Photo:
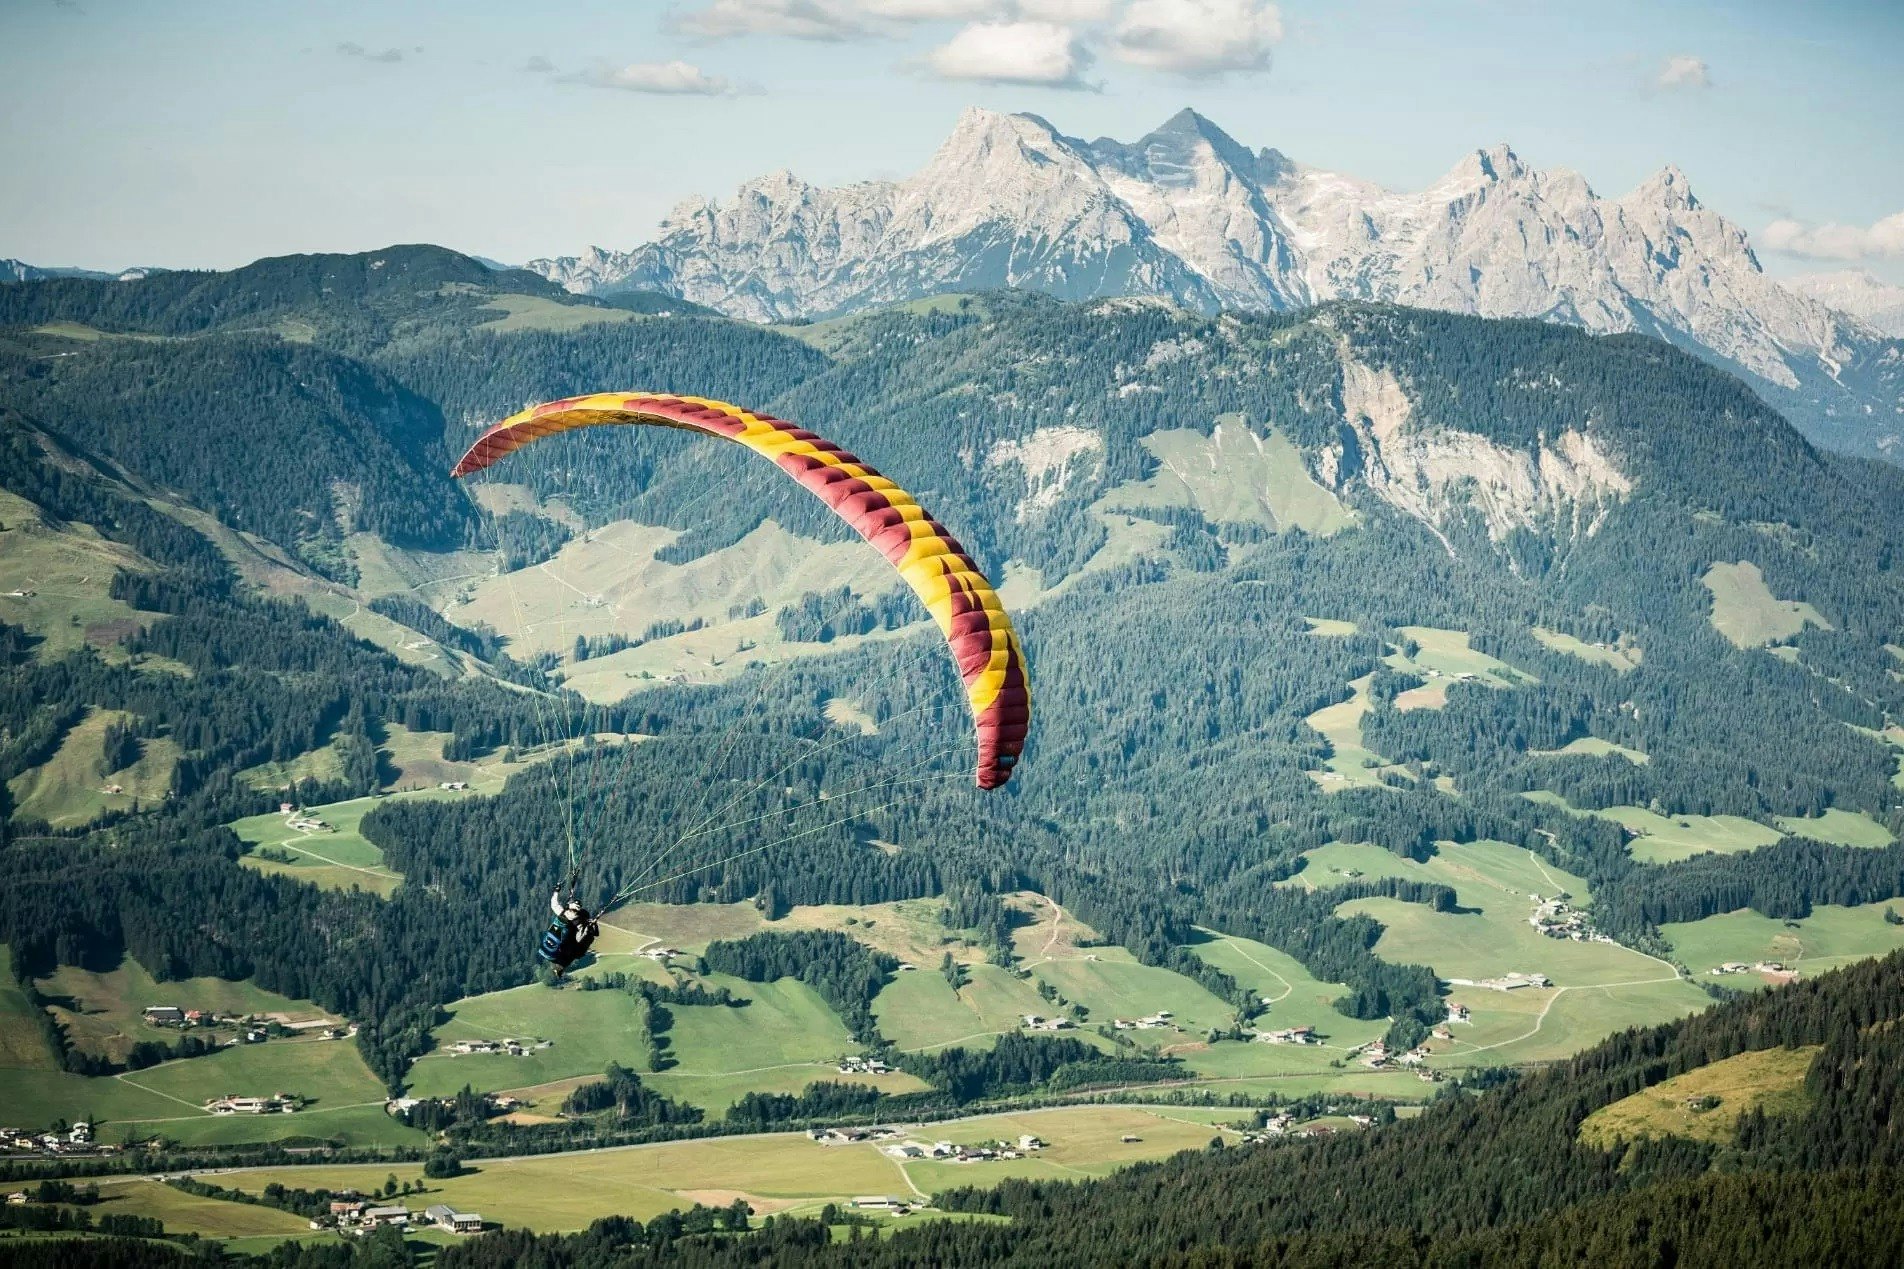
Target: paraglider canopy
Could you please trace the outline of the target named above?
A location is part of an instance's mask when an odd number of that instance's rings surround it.
[[[617,424],[663,426],[726,438],[768,459],[824,503],[889,560],[927,608],[948,643],[963,682],[979,747],[974,782],[990,790],[1006,784],[1021,753],[1030,721],[1030,694],[1024,659],[1016,632],[995,590],[954,537],[901,488],[848,451],[803,428],[723,402],[696,397],[630,392],[594,394],[548,402],[519,412],[486,431],[457,462],[452,475],[463,477],[542,437],[580,427]]]

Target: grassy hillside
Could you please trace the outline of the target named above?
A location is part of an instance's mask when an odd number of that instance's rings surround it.
[[[1820,973],[1854,960],[1885,955],[1904,946],[1904,924],[1893,924],[1884,919],[1887,910],[1904,914],[1904,903],[1890,901],[1849,907],[1820,904],[1806,917],[1780,920],[1744,908],[1693,922],[1664,924],[1660,931],[1674,949],[1674,955],[1696,974],[1707,975],[1715,967],[1733,961],[1751,966],[1767,960],[1811,974]],[[1716,979],[1725,986],[1756,987],[1764,982],[1755,972]]]
[[[1753,1112],[1771,1115],[1802,1114],[1811,1103],[1803,1088],[1805,1076],[1822,1045],[1754,1050],[1689,1071],[1593,1112],[1580,1126],[1580,1138],[1586,1144],[1608,1149],[1618,1142],[1674,1136],[1709,1142],[1730,1142],[1737,1137],[1739,1116]]]
[[[311,1002],[290,999],[246,983],[206,977],[169,982],[156,981],[144,967],[129,958],[107,973],[65,966],[34,984],[44,997],[54,1004],[53,1015],[64,1027],[75,1048],[120,1062],[133,1045],[143,1041],[174,1041],[181,1035],[177,1029],[147,1025],[142,1012],[148,1006],[165,1005],[223,1015],[256,1016],[287,1024],[322,1022],[335,1027],[343,1023]],[[230,1039],[233,1032],[223,1031],[217,1038]]]
[[[169,795],[179,754],[176,744],[168,738],[156,737],[140,741],[140,754],[133,763],[109,772],[104,757],[104,739],[109,726],[130,724],[132,716],[122,711],[93,710],[67,733],[56,753],[45,763],[9,781],[17,818],[39,821],[60,829],[89,825],[109,813],[160,802]]]
[[[1715,563],[1701,580],[1712,595],[1712,625],[1731,642],[1742,649],[1787,640],[1809,626],[1831,627],[1810,603],[1775,599],[1757,566],[1747,561],[1735,563]]]

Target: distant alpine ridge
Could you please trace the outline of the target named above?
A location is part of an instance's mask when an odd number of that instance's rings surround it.
[[[1066,137],[1039,116],[968,109],[927,166],[908,178],[821,189],[783,171],[746,182],[730,200],[689,199],[667,216],[657,240],[627,252],[593,248],[579,256],[532,260],[526,267],[578,293],[652,289],[757,322],[813,318],[945,292],[1022,286],[1073,300],[1146,293],[1197,309],[1277,310],[1348,297],[1492,316],[1557,320],[1605,333],[1635,331],[1662,337],[1752,376],[1768,398],[1823,444],[1904,459],[1904,346],[1878,327],[1892,325],[1881,309],[1866,320],[1831,305],[1837,291],[1788,289],[1764,273],[1744,231],[1695,198],[1683,173],[1669,166],[1620,199],[1602,198],[1575,172],[1531,169],[1506,145],[1471,153],[1428,189],[1404,193],[1295,162],[1273,149],[1250,150],[1190,109],[1134,143]]]
[[[1904,287],[1888,284],[1865,271],[1845,270],[1804,275],[1784,279],[1783,284],[1832,308],[1860,319],[1879,333],[1892,338],[1904,339]]]
[[[135,267],[115,273],[72,267],[47,267],[35,266],[14,258],[0,258],[0,282],[36,281],[61,278],[77,278],[95,280],[135,281],[166,271],[151,267]]]

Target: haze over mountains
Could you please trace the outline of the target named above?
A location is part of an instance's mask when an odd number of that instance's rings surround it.
[[[1790,289],[1764,273],[1744,230],[1697,200],[1684,173],[1669,166],[1621,198],[1603,198],[1576,172],[1533,169],[1505,145],[1472,152],[1428,189],[1404,193],[1300,163],[1270,148],[1252,151],[1190,109],[1133,143],[1068,137],[1037,116],[972,109],[923,168],[903,180],[818,188],[783,170],[747,182],[725,203],[699,197],[679,204],[647,245],[532,261],[526,266],[577,292],[655,289],[755,321],[801,320],[943,292],[1019,286],[1073,299],[1151,293],[1197,309],[1279,310],[1340,298],[1371,299],[1482,315],[1566,321],[1600,333],[1634,331],[1660,336],[1745,374],[1817,441],[1846,450],[1891,454],[1904,439],[1904,351],[1882,331],[1892,320],[1850,288]]]
[[[1895,338],[1904,338],[1904,287],[1888,284],[1866,272],[1855,270],[1841,270],[1796,276],[1784,280],[1784,285],[1841,312],[1857,317],[1882,334]]]

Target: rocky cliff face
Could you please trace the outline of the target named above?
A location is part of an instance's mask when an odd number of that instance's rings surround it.
[[[1394,375],[1348,358],[1343,361],[1342,408],[1353,441],[1323,452],[1318,465],[1325,484],[1337,489],[1357,478],[1376,497],[1427,525],[1438,537],[1447,519],[1473,511],[1481,516],[1492,539],[1499,540],[1516,528],[1541,530],[1562,538],[1595,532],[1608,505],[1632,492],[1633,483],[1609,449],[1588,430],[1570,428],[1530,452],[1507,447],[1475,432],[1420,426],[1406,392]]]

